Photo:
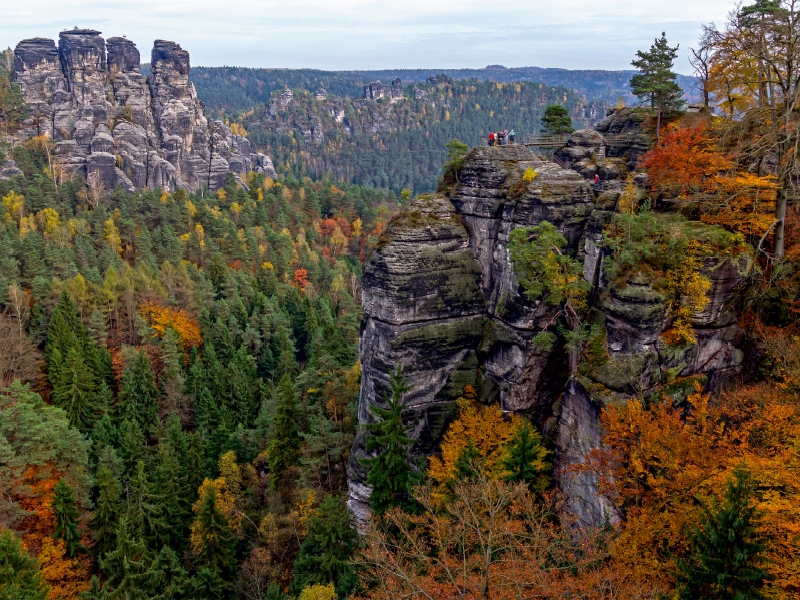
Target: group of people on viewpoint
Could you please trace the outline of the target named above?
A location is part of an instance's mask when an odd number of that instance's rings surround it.
[[[492,146],[514,145],[516,135],[514,131],[505,130],[498,132],[491,132],[488,137],[488,145]]]

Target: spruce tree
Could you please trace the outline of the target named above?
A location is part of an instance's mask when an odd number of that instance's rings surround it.
[[[155,492],[146,474],[144,462],[139,460],[128,484],[128,495],[126,505],[126,515],[133,532],[151,547],[157,542],[163,543],[168,524],[162,511],[161,499]]]
[[[746,600],[762,598],[760,589],[768,575],[763,569],[764,544],[758,531],[761,515],[755,505],[755,484],[751,474],[742,467],[736,469],[728,483],[722,504],[714,501],[709,509],[704,510],[697,526],[693,527],[690,534],[691,554],[688,561],[680,563],[679,581],[680,597],[688,600],[698,598],[713,600],[741,599]]]
[[[454,480],[458,481],[463,481],[475,478],[482,469],[480,453],[475,445],[472,437],[467,438],[467,444],[460,452],[454,464],[455,470]]]
[[[564,107],[560,105],[551,105],[546,108],[545,113],[541,120],[542,128],[542,133],[546,135],[554,135],[569,134],[573,132],[572,121],[568,110]]]
[[[372,407],[371,412],[379,420],[375,423],[367,424],[366,452],[370,453],[377,450],[377,456],[360,460],[368,471],[366,483],[372,487],[370,505],[374,513],[380,517],[389,507],[400,506],[406,509],[413,509],[414,504],[410,497],[412,487],[417,482],[417,477],[409,461],[409,448],[415,441],[407,435],[407,429],[402,419],[402,397],[409,390],[399,365],[391,377],[391,397],[387,399],[388,408]]]
[[[72,489],[63,478],[60,478],[53,490],[52,510],[56,518],[56,527],[52,537],[63,539],[66,544],[67,553],[74,557],[77,553],[85,550],[81,543],[81,536],[78,530],[78,514],[77,504]]]
[[[10,529],[1,529],[0,534],[0,598],[18,600],[46,600],[48,595],[49,587],[43,579],[36,560],[23,549],[19,540]]]
[[[209,486],[201,499],[201,505],[196,517],[193,529],[199,540],[199,548],[197,554],[197,561],[198,566],[207,568],[226,579],[235,565],[235,539],[227,518],[218,505],[216,488]]]
[[[306,587],[316,584],[335,584],[338,597],[348,597],[354,588],[356,576],[351,560],[358,543],[358,535],[352,527],[350,514],[343,502],[335,496],[329,495],[322,503],[309,523],[307,535],[294,566],[294,581],[291,589],[296,594]]]
[[[549,466],[546,460],[548,450],[541,445],[541,437],[530,423],[525,422],[516,428],[505,449],[506,453],[501,461],[501,465],[505,472],[505,479],[511,482],[526,483],[532,492],[539,493],[545,490],[549,484],[549,478],[547,474]]]
[[[146,546],[134,534],[127,519],[124,515],[120,520],[118,534],[114,550],[105,554],[99,561],[101,567],[108,580],[102,590],[111,593],[111,597],[129,600],[144,600],[149,597],[146,592],[147,578],[147,558]]]
[[[289,375],[285,374],[281,380],[277,390],[278,396],[278,403],[273,421],[273,427],[274,435],[269,454],[269,460],[271,475],[271,481],[274,488],[278,487],[288,469],[298,464],[299,458],[298,450],[301,440],[297,422],[298,418],[297,399],[293,383]]]
[[[96,543],[93,549],[101,556],[113,549],[121,510],[120,503],[120,485],[110,468],[102,465],[98,470],[95,478],[97,489],[97,496],[91,525]]]
[[[182,565],[176,553],[169,546],[164,546],[154,559],[145,576],[148,595],[153,600],[178,600],[184,598],[189,598],[189,574]]]
[[[136,423],[145,431],[154,424],[157,416],[158,408],[157,402],[158,392],[148,358],[144,351],[137,351],[132,364],[128,365],[123,374],[120,392],[120,407],[121,417]]]
[[[670,48],[664,32],[660,38],[656,39],[649,51],[637,51],[638,58],[630,63],[641,72],[632,77],[630,83],[632,93],[641,99],[649,100],[652,110],[656,111],[657,121],[656,135],[659,139],[663,114],[679,110],[684,103],[681,99],[682,91],[676,82],[677,74],[672,70],[679,46]]]
[[[96,418],[100,408],[97,393],[97,388],[93,372],[84,359],[81,349],[77,345],[71,347],[59,367],[53,383],[53,404],[66,412],[71,425],[77,429],[84,432],[91,428]],[[55,350],[51,356],[61,355],[59,351]]]

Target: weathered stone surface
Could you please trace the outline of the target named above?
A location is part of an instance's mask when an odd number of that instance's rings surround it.
[[[156,40],[151,57],[151,73],[146,82],[140,73],[140,54],[134,43],[124,38],[114,37],[105,42],[98,31],[76,29],[60,32],[58,49],[52,40],[37,38],[21,41],[15,49],[15,77],[31,110],[20,134],[22,139],[36,135],[46,135],[57,141],[56,154],[68,170],[86,175],[109,189],[119,185],[128,190],[147,187],[173,190],[182,186],[196,191],[205,185],[215,189],[225,184],[228,172],[233,172],[243,185],[247,173],[253,169],[275,177],[270,158],[253,152],[247,139],[231,134],[230,130],[218,121],[210,128],[194,88],[188,78],[190,62],[188,53],[172,41]]]
[[[540,160],[524,147],[479,147],[469,153],[449,194],[420,197],[392,221],[365,269],[363,284],[364,319],[360,347],[363,372],[358,419],[363,423],[373,419],[369,406],[382,405],[389,389],[389,378],[396,365],[402,365],[410,384],[405,414],[418,454],[433,452],[449,419],[454,400],[468,382],[475,387],[482,402],[499,402],[504,411],[525,413],[544,426],[545,434],[556,441],[556,477],[571,512],[586,526],[620,520],[612,502],[599,494],[599,480],[587,473],[575,476],[571,467],[600,444],[599,414],[603,406],[633,397],[665,396],[676,403],[684,401],[696,382],[711,388],[741,368],[740,335],[730,308],[736,288],[752,266],[750,255],[725,252],[704,259],[702,273],[712,281],[707,308],[691,317],[697,343],[683,347],[668,346],[661,335],[670,325],[668,300],[643,274],[635,273],[620,281],[607,281],[603,232],[617,208],[621,192],[608,190],[595,197],[591,186],[577,173]],[[509,257],[508,236],[515,227],[535,225],[545,220],[554,224],[567,240],[566,251],[584,262],[584,277],[592,284],[594,301],[589,320],[605,329],[608,358],[600,364],[582,364],[577,377],[568,378],[563,346],[545,352],[530,341],[552,322],[556,309],[544,302],[528,302],[517,282]],[[363,432],[354,442],[349,471],[350,506],[362,526],[369,517],[366,474],[358,459],[364,456]],[[686,233],[713,246],[716,230],[701,223],[685,223]],[[601,137],[582,132],[576,139],[591,145]],[[522,178],[529,168],[536,177]]]

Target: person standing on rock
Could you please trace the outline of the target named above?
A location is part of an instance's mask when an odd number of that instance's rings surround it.
[[[504,132],[501,130],[502,131],[498,132],[498,144],[499,146],[503,146],[504,144]]]
[[[514,145],[515,143],[515,133],[513,129],[512,129],[509,134],[509,141],[511,145]]]
[[[594,185],[595,189],[599,189],[600,187],[600,178],[599,174],[596,173],[594,177]]]
[[[490,132],[488,136],[488,144],[490,147],[494,145],[494,140],[495,136],[494,132]]]

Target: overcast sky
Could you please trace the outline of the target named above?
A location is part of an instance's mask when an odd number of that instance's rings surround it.
[[[675,65],[679,72],[691,73],[686,56],[703,22],[722,22],[736,0],[445,0],[14,0],[14,6],[6,6],[0,28],[0,45],[14,47],[19,40],[31,37],[57,38],[59,30],[76,27],[99,29],[105,37],[124,35],[138,44],[143,62],[148,60],[154,38],[174,40],[190,52],[193,65],[338,69],[428,68],[482,67],[489,64],[594,69],[628,69],[635,50],[647,48],[663,29],[671,43],[680,43],[681,60]]]

